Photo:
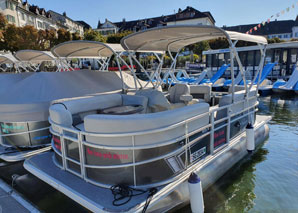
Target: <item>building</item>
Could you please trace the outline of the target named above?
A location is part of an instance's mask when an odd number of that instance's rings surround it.
[[[276,20],[269,23],[266,23],[263,27],[262,23],[260,28],[256,31],[253,30],[252,33],[254,35],[261,35],[265,36],[269,39],[274,38],[279,38],[282,40],[298,39],[298,17],[297,15],[296,20],[284,20],[278,21]],[[251,29],[258,25],[259,24],[250,24],[248,25],[244,25],[232,26],[226,27],[228,26],[224,26],[223,29],[227,30],[240,32],[245,33]]]
[[[40,7],[34,5],[30,5],[27,1],[23,2],[22,0],[0,0],[0,12],[5,16],[9,23],[14,24],[19,27],[22,27],[28,25],[34,26],[37,30],[53,29],[58,30],[59,28],[63,28],[70,31],[71,33],[78,32],[82,37],[84,33],[84,26],[81,24],[74,21],[65,15],[61,15],[53,11],[47,11],[43,8],[38,8]]]
[[[127,21],[124,19],[120,22],[116,22],[114,23],[106,19],[104,23],[98,22],[98,26],[95,30],[99,32],[104,35],[111,34],[123,31],[131,31],[135,32],[161,26],[182,25],[186,25],[190,24],[195,25],[214,25],[215,21],[213,17],[210,12],[201,12],[191,7],[187,7],[187,8],[183,10],[179,9],[177,13],[169,15],[162,16],[131,21]]]
[[[79,33],[82,37],[84,34],[84,26],[81,24],[73,20],[66,15],[66,13],[65,11],[62,15],[58,13],[51,10],[50,9],[49,13],[54,21],[59,24],[60,24],[66,28],[66,29],[72,33]]]
[[[275,43],[267,45],[266,55],[265,60],[265,64],[270,63],[276,62],[277,64],[273,69],[273,71],[269,74],[269,78],[276,79],[280,77],[282,73],[282,70],[285,70],[287,77],[291,75],[293,71],[293,67],[298,61],[298,41],[290,41],[292,42]],[[258,46],[248,46],[237,48],[241,62],[245,70],[250,71],[252,77],[254,76],[258,68],[260,60],[261,55]],[[215,72],[224,64],[230,63],[230,49],[221,49],[219,50],[212,50],[204,51],[203,54],[206,55],[206,67],[211,71]],[[236,75],[240,69],[238,64],[235,62],[235,69]],[[229,72],[226,72],[227,77],[229,77]]]
[[[92,28],[89,24],[84,21],[75,21],[78,23],[82,25],[85,31],[86,30],[92,29]]]

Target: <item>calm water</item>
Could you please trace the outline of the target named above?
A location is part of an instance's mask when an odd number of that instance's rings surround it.
[[[273,119],[270,123],[270,137],[254,155],[245,159],[232,168],[230,171],[208,190],[204,194],[206,212],[229,212],[233,213],[248,212],[298,212],[298,97],[295,98],[282,100],[277,97],[260,98],[259,114],[272,115]],[[87,212],[86,210],[65,196],[60,193],[54,192],[33,201],[43,212]],[[189,206],[177,212],[191,212]]]
[[[298,212],[298,97],[281,100],[279,97],[269,97],[260,99],[259,114],[272,115],[272,120],[270,123],[270,137],[258,151],[249,159],[245,159],[234,167],[212,187],[204,193],[205,208],[206,212],[229,212],[233,213],[248,212],[286,212],[290,213]],[[187,207],[177,212],[190,212],[190,208]]]

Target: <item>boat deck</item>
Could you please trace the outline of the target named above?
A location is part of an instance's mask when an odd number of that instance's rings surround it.
[[[20,196],[19,194],[12,190],[12,188],[10,187],[5,183],[1,180],[0,181],[0,212],[4,212],[3,213],[7,212],[20,213],[24,213],[28,212],[29,213],[31,212],[36,213],[40,211],[38,210]]]
[[[118,207],[113,205],[113,201],[114,199],[110,189],[102,188],[86,182],[85,180],[71,173],[62,171],[63,170],[56,166],[52,159],[54,154],[53,152],[47,152],[32,157],[24,162],[24,166],[28,171],[61,192],[91,211],[98,212],[141,212],[147,199],[148,193],[138,196],[133,197],[127,204]],[[165,186],[159,188],[157,193],[152,200],[151,204],[155,203],[155,201],[165,198],[172,190],[188,178],[191,172],[192,171],[186,171],[183,177],[179,178],[179,180]],[[270,116],[262,116],[258,115],[256,122],[256,129],[266,124],[271,118]],[[205,159],[201,167],[216,159],[221,153],[228,152],[225,148],[215,155]],[[237,141],[245,139],[245,133],[243,133],[236,138],[230,144],[237,144]],[[179,198],[174,198],[177,202],[178,202]],[[231,150],[232,154],[236,151]],[[246,154],[246,149],[243,150]],[[195,166],[194,169],[198,169]]]
[[[1,159],[7,162],[16,162],[24,160],[29,157],[43,152],[49,151],[51,148],[51,146],[47,146],[36,150],[20,151],[17,149],[12,148],[12,149],[0,145],[0,159]]]
[[[148,193],[141,195],[133,197],[127,204],[117,207],[112,204],[114,199],[110,189],[99,187],[92,184],[89,184],[84,180],[79,177],[68,172],[63,172],[60,168],[56,166],[52,160],[53,152],[47,152],[33,157],[26,161],[25,166],[28,171],[28,167],[34,167],[40,170],[34,173],[30,168],[29,171],[48,183],[53,187],[67,195],[78,202],[82,205],[93,211],[99,211],[99,210],[115,212],[124,210],[127,211],[141,203],[146,201]]]

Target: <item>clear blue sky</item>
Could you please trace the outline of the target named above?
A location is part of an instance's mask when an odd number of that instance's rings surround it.
[[[83,20],[95,28],[99,19],[103,22],[106,18],[113,22],[121,21],[125,17],[127,21],[132,20],[152,17],[164,15],[173,14],[174,10],[177,12],[178,8],[184,9],[188,6],[191,6],[201,11],[210,11],[215,19],[217,27],[218,26],[228,25],[227,26],[244,24],[259,23],[268,19],[271,15],[275,15],[295,3],[295,9],[292,9],[279,17],[278,20],[295,19],[298,12],[298,7],[297,0],[214,0],[133,0],[49,0],[28,0],[29,4],[34,4],[44,8],[47,10],[53,10],[60,13],[66,11],[67,15],[74,20]]]

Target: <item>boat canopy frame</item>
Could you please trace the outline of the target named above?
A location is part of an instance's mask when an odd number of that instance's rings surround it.
[[[231,64],[232,93],[232,102],[234,102],[234,95],[235,91],[234,84],[234,58],[238,62],[247,97],[253,85],[253,80],[250,86],[247,85],[244,67],[243,67],[239,56],[236,49],[236,45],[239,40],[257,43],[261,52],[261,61],[256,75],[257,77],[259,73],[262,74],[262,68],[264,64],[266,48],[268,43],[266,38],[261,36],[257,36],[224,30],[220,28],[213,26],[199,25],[201,26],[187,25],[181,25],[177,26],[170,26],[153,28],[148,30],[134,33],[127,36],[121,39],[121,44],[125,50],[139,51],[143,50],[150,51],[167,51],[173,61],[169,70],[169,72],[175,69],[177,56],[183,47],[202,41],[220,38],[227,38],[231,52],[230,56]],[[175,59],[172,54],[173,51],[177,53]],[[259,83],[258,81],[257,90],[259,87]]]
[[[31,71],[36,72],[40,69],[41,63],[47,61],[53,61],[57,65],[57,69],[56,72],[58,72],[61,68],[62,64],[59,61],[52,53],[48,51],[30,50],[20,50],[15,53],[15,56],[20,62],[23,66],[27,66]]]
[[[56,57],[65,59],[76,58],[92,58],[96,60],[101,65],[99,71],[108,71],[108,66],[111,59],[113,55],[114,55],[123,83],[123,91],[127,90],[124,83],[121,66],[120,67],[120,62],[127,66],[131,73],[134,78],[135,89],[138,90],[138,86],[139,87],[143,88],[143,86],[140,82],[135,73],[133,67],[128,64],[122,57],[127,51],[119,44],[113,44],[105,43],[94,41],[89,41],[82,40],[78,41],[70,41],[62,43],[52,48],[51,51]],[[130,58],[130,65],[132,62]],[[147,72],[148,78],[149,76]],[[152,84],[154,87],[153,83]]]

